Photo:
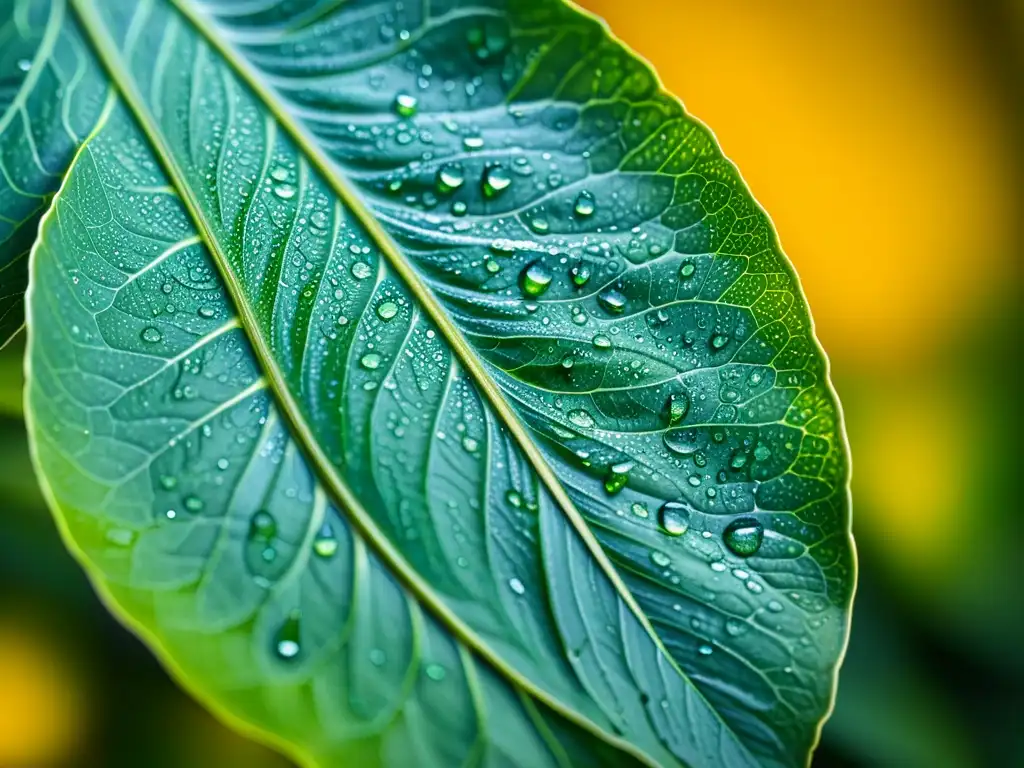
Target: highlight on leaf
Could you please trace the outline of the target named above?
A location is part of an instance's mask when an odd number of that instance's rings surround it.
[[[0,19],[21,46],[1,97],[0,162],[5,167],[0,272],[14,315],[25,283],[16,273],[36,229],[28,291],[27,418],[38,473],[64,537],[116,614],[137,631],[190,691],[231,722],[309,765],[520,765],[797,766],[807,764],[833,697],[855,579],[842,420],[801,291],[768,220],[710,134],[601,23],[562,0],[241,2],[237,0],[18,0]]]

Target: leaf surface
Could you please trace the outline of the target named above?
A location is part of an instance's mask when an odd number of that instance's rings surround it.
[[[844,447],[838,413],[798,286],[766,218],[711,138],[596,21],[555,0],[482,4],[314,3],[93,3],[81,0],[60,29],[83,40],[87,72],[106,71],[105,105],[41,228],[31,285],[28,406],[37,464],[69,541],[114,605],[198,694],[227,716],[317,764],[517,764],[801,765],[828,708],[844,639],[853,579]]]

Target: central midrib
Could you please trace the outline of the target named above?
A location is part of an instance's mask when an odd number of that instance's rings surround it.
[[[453,634],[524,691],[593,734],[644,763],[656,765],[652,758],[632,743],[607,732],[583,714],[566,705],[513,668],[451,610],[386,537],[320,447],[269,348],[249,299],[234,273],[196,198],[108,31],[94,8],[94,0],[69,0],[104,65],[171,178],[203,240],[210,251],[241,319],[242,327],[266,375],[272,393],[315,472],[345,510],[355,526],[414,593],[449,627]],[[227,43],[218,36],[210,23],[182,0],[168,0],[212,48],[217,51],[287,133],[321,177],[366,230],[391,267],[436,327],[530,464],[606,576],[665,660],[682,679],[689,680],[667,649],[533,439],[480,358],[443,307],[377,219],[302,125],[280,103],[280,95],[262,83],[257,72]],[[708,709],[721,719],[714,706]]]

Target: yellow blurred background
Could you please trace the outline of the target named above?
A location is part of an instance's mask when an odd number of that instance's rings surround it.
[[[613,31],[655,65],[669,89],[712,129],[776,224],[783,246],[799,270],[846,414],[854,459],[854,509],[863,578],[835,716],[826,729],[815,766],[961,767],[1024,764],[1018,717],[1024,709],[1024,597],[1016,586],[1020,544],[1015,474],[1019,469],[1019,340],[1024,197],[1022,134],[1024,6],[1012,0],[979,3],[936,0],[778,0],[585,0],[582,5],[607,19]],[[17,404],[19,344],[0,354],[0,411],[12,414],[0,432],[1,496],[17,513],[0,522],[0,761],[4,768],[60,766],[284,766],[286,761],[226,730],[176,689],[138,643],[106,616],[61,548],[28,474]]]

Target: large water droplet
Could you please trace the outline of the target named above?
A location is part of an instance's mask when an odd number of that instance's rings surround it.
[[[604,489],[610,496],[619,493],[627,484],[629,479],[629,472],[632,468],[632,462],[627,462],[615,465],[610,468],[610,471],[604,482]]]
[[[274,194],[279,198],[285,200],[290,200],[296,195],[296,188],[290,184],[283,183],[274,187]]]
[[[611,288],[604,291],[598,295],[598,303],[604,310],[612,314],[619,314],[623,312],[627,302],[625,295],[617,289]]]
[[[416,114],[418,106],[418,100],[416,97],[404,92],[401,92],[396,95],[393,106],[395,113],[402,117],[411,117]]]
[[[696,434],[693,430],[685,429],[667,430],[663,437],[663,441],[666,447],[674,453],[682,455],[687,455],[695,453],[700,448],[701,444],[698,440]]]
[[[259,510],[251,517],[250,524],[249,535],[254,538],[258,538],[267,541],[271,539],[276,535],[277,529],[277,524],[275,519],[272,514],[264,510]]]
[[[662,505],[658,513],[658,521],[661,528],[666,534],[673,536],[679,536],[686,532],[689,526],[690,512],[688,508],[681,503],[669,501]]]
[[[758,521],[752,518],[741,518],[734,521],[727,526],[723,534],[723,540],[732,552],[741,557],[748,557],[753,555],[760,549],[764,535],[764,528]]]
[[[379,354],[375,353],[366,353],[360,360],[362,367],[368,370],[374,370],[378,368],[381,362],[381,358]]]
[[[551,270],[542,261],[535,261],[528,265],[521,274],[521,286],[523,291],[526,295],[534,297],[542,295],[550,287],[553,277]]]
[[[651,560],[656,566],[664,568],[671,564],[671,559],[664,553],[656,550],[651,552],[650,556]]]
[[[146,342],[151,343],[156,343],[162,341],[162,333],[156,327],[146,327],[141,333],[141,339]]]
[[[569,421],[575,425],[582,428],[591,428],[595,426],[595,422],[591,414],[587,411],[583,409],[575,409],[568,412]]]
[[[676,426],[685,418],[690,406],[690,397],[684,392],[678,392],[670,395],[666,404],[666,409],[668,416],[668,421],[670,426]]]
[[[323,558],[329,558],[336,554],[339,548],[339,544],[332,528],[329,523],[325,522],[318,532],[313,542],[313,549],[316,555]]]
[[[495,164],[490,166],[485,170],[482,182],[482,189],[486,197],[495,197],[509,187],[512,182],[512,177],[508,170],[503,166],[499,164]]]
[[[394,318],[398,312],[398,307],[394,302],[386,301],[378,305],[377,310],[377,315],[381,320],[388,321]]]
[[[440,191],[445,192],[457,189],[464,183],[465,177],[464,169],[460,164],[454,163],[448,163],[441,168],[438,173],[438,187]]]
[[[513,592],[518,595],[524,595],[526,590],[524,584],[517,578],[511,578],[508,583]]]
[[[608,336],[601,334],[597,334],[592,338],[592,343],[595,348],[602,349],[610,349],[612,346],[612,341]]]
[[[359,280],[369,278],[372,274],[372,269],[369,264],[360,261],[353,264],[350,271],[353,277]]]
[[[274,640],[274,648],[277,656],[283,660],[288,661],[295,659],[301,651],[300,638],[300,615],[298,611],[293,611],[278,630]]]
[[[589,216],[593,214],[595,210],[595,204],[593,196],[586,190],[580,192],[575,201],[574,210],[577,215],[583,217]]]
[[[17,63],[18,69],[23,72],[28,72],[31,68],[32,64],[31,60],[27,59],[20,59]]]
[[[690,261],[684,261],[680,267],[679,273],[682,279],[687,279],[692,277],[695,272],[695,265]]]
[[[717,333],[711,336],[710,343],[711,347],[715,350],[719,350],[726,346],[730,338],[725,334]]]
[[[310,217],[310,222],[312,226],[318,229],[323,230],[327,228],[329,221],[328,215],[323,210],[317,210],[312,213]]]

